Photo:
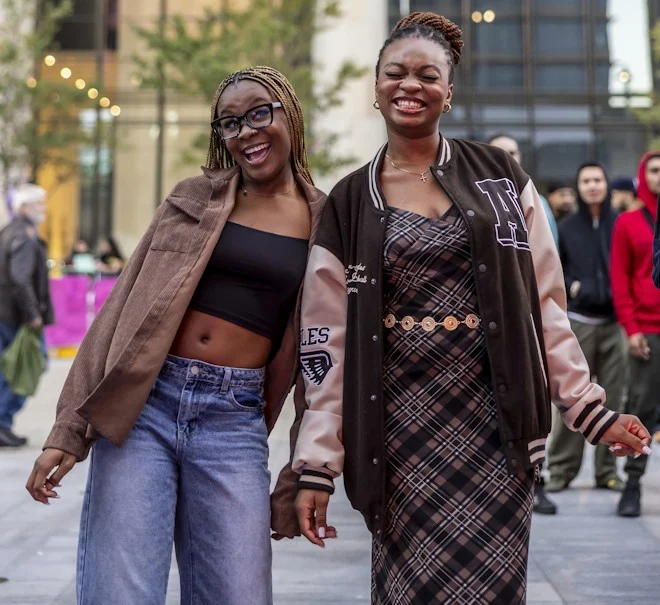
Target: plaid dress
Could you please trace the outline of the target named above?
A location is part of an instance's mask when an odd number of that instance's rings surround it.
[[[483,330],[460,324],[453,332],[439,326],[427,332],[418,324],[408,331],[399,323],[387,331],[384,362],[385,430],[387,465],[387,520],[382,534],[374,537],[372,557],[372,605],[441,604],[464,605],[518,605],[526,602],[526,579],[533,483],[531,474],[508,475],[498,429],[498,417]],[[409,315],[418,322],[427,316],[439,320],[451,314],[463,321],[469,313],[479,314],[467,228],[459,212],[454,206],[440,219],[430,219],[402,209],[390,208],[384,251],[385,311],[400,320]]]

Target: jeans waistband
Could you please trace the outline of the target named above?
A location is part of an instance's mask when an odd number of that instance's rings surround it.
[[[265,373],[265,368],[252,369],[248,368],[235,368],[215,365],[197,360],[167,355],[160,373],[171,373],[186,377],[186,379],[199,380],[216,383],[227,387],[231,385],[237,386],[250,387],[257,389],[263,388]]]

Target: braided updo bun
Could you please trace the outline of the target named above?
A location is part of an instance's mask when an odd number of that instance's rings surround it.
[[[378,77],[383,53],[388,46],[397,40],[408,38],[428,39],[438,44],[447,51],[450,65],[450,71],[449,82],[453,81],[455,66],[460,63],[462,49],[464,45],[462,38],[462,30],[453,22],[445,17],[432,12],[415,12],[403,18],[397,23],[380,51],[376,68],[376,77]]]

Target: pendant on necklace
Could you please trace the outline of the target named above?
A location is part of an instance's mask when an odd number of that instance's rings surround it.
[[[425,173],[424,173],[420,175],[420,180],[424,182],[425,183],[427,179],[426,178]]]

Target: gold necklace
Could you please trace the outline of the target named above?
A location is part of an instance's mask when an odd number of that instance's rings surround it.
[[[272,197],[284,195],[288,194],[294,191],[296,185],[287,191],[270,194],[263,194],[255,192],[248,192],[244,186],[242,186],[242,189],[244,197],[247,197],[248,193],[255,196],[266,197]]]
[[[418,173],[406,170],[395,165],[395,164],[388,154],[384,155],[389,161],[392,167],[397,170],[403,172],[417,176],[419,176],[422,183],[427,181],[426,175],[430,171],[430,167],[422,173]]]

